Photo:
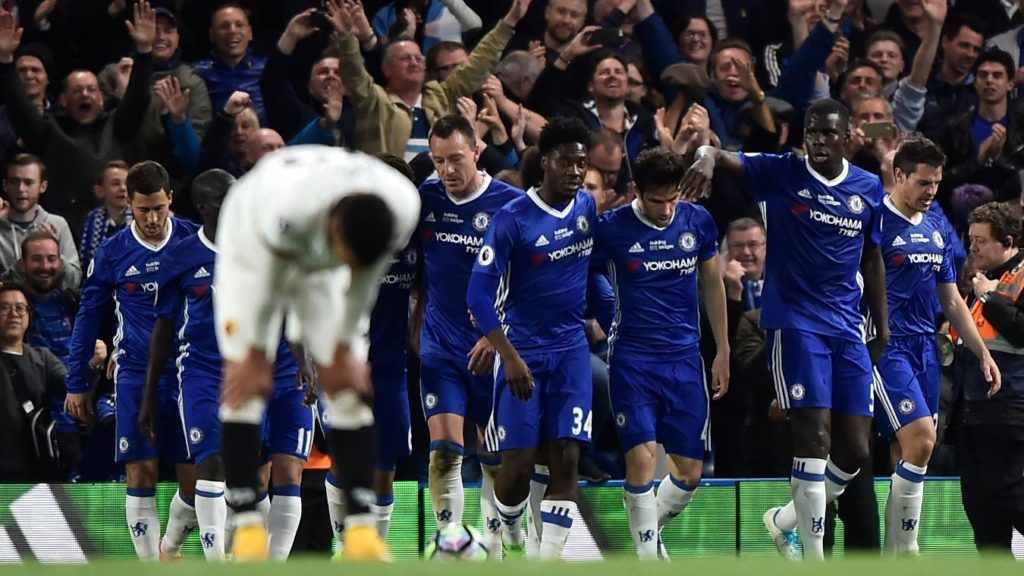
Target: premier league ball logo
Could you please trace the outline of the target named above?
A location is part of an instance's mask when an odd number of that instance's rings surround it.
[[[483,232],[488,228],[490,221],[490,216],[483,212],[475,214],[472,220],[472,224],[475,230],[479,232]]]
[[[478,264],[485,267],[493,263],[495,254],[493,248],[489,246],[484,246],[480,251],[478,257]]]

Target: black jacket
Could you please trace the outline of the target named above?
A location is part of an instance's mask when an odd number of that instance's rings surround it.
[[[22,405],[21,397],[8,370],[0,365],[0,420],[3,424],[3,440],[0,444],[0,482],[33,482],[60,480],[48,475],[36,461],[28,419]],[[66,369],[61,361],[49,350],[25,345],[20,367],[29,366],[23,374],[19,373],[34,407],[48,406],[55,410],[57,399],[63,400],[65,394],[64,383]]]
[[[974,107],[950,120],[947,124],[940,143],[947,156],[946,168],[943,179],[941,199],[947,203],[951,191],[964,183],[983,184],[993,190],[998,200],[1003,201],[1016,196],[1020,193],[1018,171],[1024,168],[1024,102],[1011,100],[1007,109],[1007,137],[1002,153],[995,161],[985,164],[978,162],[972,127],[978,108]]]

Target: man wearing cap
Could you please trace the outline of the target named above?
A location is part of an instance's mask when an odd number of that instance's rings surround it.
[[[154,160],[166,167],[174,179],[182,177],[182,170],[174,156],[168,132],[180,129],[191,129],[201,141],[211,120],[212,110],[206,85],[192,66],[180,60],[178,21],[175,13],[165,7],[158,7],[153,9],[156,14],[156,35],[153,45],[153,72],[150,84],[167,83],[171,94],[185,99],[184,118],[176,118],[175,110],[170,110],[159,93],[153,96],[127,159],[132,163],[143,160]],[[107,98],[117,100],[124,99],[134,60],[126,57],[117,62],[109,64],[99,74],[100,86]]]
[[[15,63],[15,68],[30,102],[41,115],[50,110],[51,102],[46,93],[49,83],[49,71],[52,67],[53,56],[48,47],[38,43],[25,46],[18,53]],[[17,137],[8,115],[7,106],[0,106],[0,156],[11,157],[19,151],[20,146],[17,142]]]

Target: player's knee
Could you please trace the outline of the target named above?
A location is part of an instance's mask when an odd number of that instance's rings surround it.
[[[463,458],[463,447],[456,443],[448,441],[437,441],[431,443],[430,449],[429,465],[431,472],[443,476],[457,470],[461,470],[461,466]]]
[[[196,472],[197,478],[203,480],[220,481],[224,481],[224,467],[222,458],[219,454],[215,454],[202,459],[196,466]]]
[[[126,478],[128,487],[135,488],[152,488],[156,486],[159,474],[158,460],[143,460],[139,461],[130,462],[126,464]]]
[[[912,442],[907,442],[903,449],[902,459],[917,466],[926,467],[931,457],[935,445],[936,439],[934,431],[929,432],[925,432],[915,437]]]
[[[652,479],[655,472],[656,462],[656,455],[653,442],[638,445],[631,449],[626,454],[627,480],[634,485],[644,484],[648,482]]]
[[[280,486],[297,485],[301,483],[302,470],[304,465],[304,461],[298,457],[282,454],[276,454],[272,457],[271,476],[271,481],[274,486]]]
[[[831,439],[829,434],[824,428],[818,428],[813,430],[807,430],[794,434],[794,455],[800,457],[808,457],[825,458],[831,450]]]

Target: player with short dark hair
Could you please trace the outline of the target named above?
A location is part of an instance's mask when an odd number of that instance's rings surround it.
[[[767,243],[761,326],[768,331],[767,348],[779,405],[789,413],[793,440],[794,462],[791,481],[794,507],[769,509],[764,518],[781,554],[791,557],[798,556],[795,528],[799,525],[805,557],[823,559],[825,505],[840,495],[868,455],[873,405],[871,391],[873,376],[872,361],[879,358],[890,336],[885,294],[885,268],[879,247],[878,225],[884,193],[879,178],[848,163],[842,153],[850,135],[848,110],[835,100],[818,100],[805,113],[805,159],[795,155],[737,154],[706,146],[698,149],[696,160],[684,180],[684,193],[693,196],[706,194],[716,167],[745,174],[750,190],[761,207],[767,232]],[[876,327],[876,337],[865,346],[860,305],[863,297]]]
[[[715,399],[722,397],[728,390],[730,352],[724,283],[718,268],[718,231],[707,209],[681,200],[680,182],[687,168],[682,158],[668,151],[655,149],[641,152],[635,165],[636,200],[601,216],[597,225],[592,268],[605,268],[614,289],[614,311],[601,317],[615,317],[609,329],[609,369],[612,407],[626,462],[623,502],[639,558],[652,560],[659,555],[660,530],[689,504],[700,480],[705,450],[709,449],[708,399],[703,362],[700,353],[700,287],[718,348],[712,369],[712,386]],[[669,458],[670,474],[663,479],[655,497],[654,478],[658,443],[662,443]]]
[[[191,503],[194,469],[188,464],[178,409],[178,389],[174,362],[164,363],[159,378],[155,402],[160,431],[154,442],[149,442],[136,422],[145,383],[150,334],[156,319],[154,310],[162,259],[171,247],[195,233],[196,225],[169,215],[173,195],[166,170],[156,162],[147,161],[134,165],[126,177],[129,199],[134,218],[132,225],[102,243],[88,267],[69,348],[66,411],[84,423],[93,418],[88,361],[92,358],[96,340],[110,305],[114,305],[117,324],[111,357],[116,398],[115,433],[117,440],[115,461],[124,462],[127,478],[126,516],[137,555],[143,560],[156,559],[159,555],[160,523],[157,514],[155,495],[161,462],[177,464],[178,491],[171,504],[167,532],[171,551],[184,540],[184,530],[195,523],[195,513]]]
[[[558,559],[576,515],[577,473],[580,444],[590,440],[592,391],[590,357],[583,322],[596,211],[595,201],[581,186],[586,170],[590,133],[579,119],[553,118],[542,130],[539,141],[544,182],[496,211],[469,280],[467,303],[480,329],[500,355],[495,374],[494,405],[485,438],[489,450],[502,452],[502,467],[495,484],[495,503],[504,526],[503,539],[512,549],[523,549],[520,521],[526,505],[534,464],[543,450],[550,468],[550,483],[541,506],[542,529],[539,554],[541,558]]]
[[[324,146],[294,146],[270,154],[233,186],[223,206],[217,237],[217,287],[214,300],[218,343],[226,364],[221,413],[225,470],[227,497],[239,511],[233,546],[235,559],[264,559],[267,554],[267,534],[261,517],[255,510],[259,487],[258,454],[263,416],[273,385],[273,366],[284,317],[288,341],[303,345],[313,359],[322,389],[333,459],[332,474],[340,480],[346,506],[344,549],[347,559],[385,560],[388,550],[374,527],[375,518],[371,511],[376,437],[373,414],[365,396],[372,390],[366,363],[370,314],[391,255],[409,242],[420,207],[414,186],[398,172],[373,157]]]
[[[428,475],[432,509],[438,526],[462,522],[463,494],[461,465],[466,441],[463,435],[465,417],[474,421],[481,439],[493,405],[493,380],[494,350],[491,344],[471,322],[466,312],[465,297],[473,265],[495,213],[507,203],[522,196],[523,192],[491,177],[477,167],[480,151],[472,124],[461,115],[449,115],[434,123],[428,142],[437,177],[421,184],[420,244],[423,257],[423,297],[419,302],[422,324],[419,336],[421,363],[421,398],[430,438],[430,461]],[[480,500],[484,524],[484,543],[492,554],[501,555],[501,524],[494,502],[494,485],[501,457],[493,451],[480,453],[482,480]]]
[[[936,348],[935,301],[937,297],[943,313],[979,360],[985,377],[996,392],[1000,385],[1000,372],[987,349],[956,286],[956,272],[948,223],[941,213],[930,209],[941,181],[945,156],[939,147],[918,134],[904,139],[893,158],[895,186],[885,201],[881,217],[882,251],[886,267],[887,293],[892,337],[878,365],[879,378],[875,384],[876,401],[875,422],[883,437],[891,441],[894,458],[898,458],[885,508],[884,552],[888,554],[918,554],[917,538],[924,490],[923,480],[936,438],[935,424],[938,416],[940,384],[939,352]]]

